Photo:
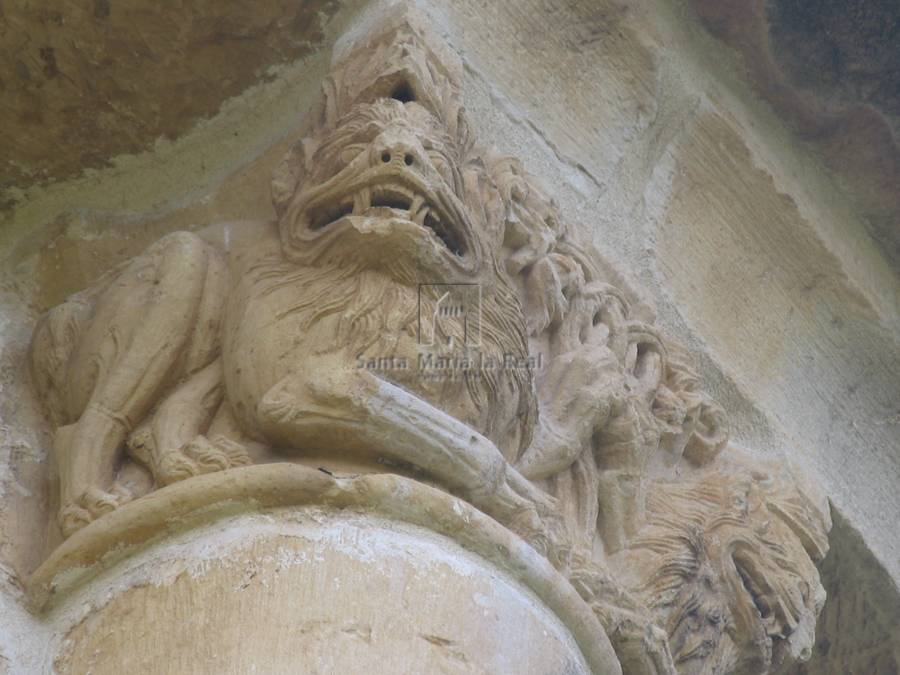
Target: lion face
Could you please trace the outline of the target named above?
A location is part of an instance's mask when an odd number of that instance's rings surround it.
[[[507,456],[516,457],[530,440],[537,409],[531,367],[508,365],[528,362],[528,350],[524,315],[515,287],[501,262],[504,212],[500,195],[476,149],[469,143],[463,115],[444,111],[424,103],[380,97],[353,104],[347,112],[296,145],[274,176],[273,188],[282,248],[275,270],[266,271],[266,280],[286,290],[275,313],[300,323],[294,328],[278,327],[294,335],[315,335],[314,342],[351,360],[376,363],[402,361],[406,367],[379,370],[379,374],[489,437]],[[440,289],[453,284],[478,287],[475,318],[437,320]],[[419,363],[445,359],[467,364],[443,373]],[[423,338],[423,326],[434,329],[430,339]],[[472,327],[477,339],[466,338]]]
[[[675,483],[658,481],[648,493],[647,525],[620,560],[624,570],[643,569],[641,579],[630,585],[669,631],[670,648],[681,673],[708,673],[712,662],[719,672],[765,672],[785,658],[805,660],[810,657],[815,621],[825,597],[815,565],[827,549],[828,514],[812,506],[790,473],[766,472],[758,462],[749,471],[736,464],[730,473],[707,472],[694,482]]]
[[[281,220],[282,237],[287,255],[297,262],[312,265],[359,264],[368,269],[376,268],[409,283],[431,279],[449,282],[477,280],[484,266],[486,221],[477,195],[467,194],[462,168],[465,162],[463,147],[443,129],[439,119],[422,105],[378,98],[375,102],[355,105],[335,126],[307,145],[307,172]]]

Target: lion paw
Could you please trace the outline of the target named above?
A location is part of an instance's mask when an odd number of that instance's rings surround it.
[[[111,512],[132,499],[130,491],[118,484],[114,484],[108,492],[95,487],[89,488],[75,501],[64,506],[59,512],[59,522],[64,536],[68,537],[78,530],[104,515]]]
[[[252,464],[252,460],[245,447],[240,444],[222,436],[217,436],[212,439],[212,444],[219,452],[223,454],[227,461],[226,468],[230,468],[244,466],[248,466]]]
[[[523,539],[539,553],[548,559],[555,568],[560,569],[564,568],[568,565],[571,552],[571,546],[568,541],[567,532],[563,519],[554,511],[550,512],[532,506],[520,511],[508,526],[514,532]]]
[[[571,562],[572,553],[573,549],[569,532],[562,517],[558,513],[544,518],[545,536],[547,540],[547,547],[545,555],[556,570],[562,570],[568,568]]]
[[[157,482],[163,485],[168,485],[199,474],[200,470],[196,462],[185,454],[180,448],[175,450],[171,450],[162,455],[156,467],[155,476]]]
[[[200,473],[209,473],[217,471],[221,471],[229,468],[229,459],[225,452],[213,445],[208,439],[203,436],[198,436],[184,447],[184,453],[196,463]]]
[[[550,543],[545,531],[543,524],[535,509],[530,508],[524,510],[517,515],[507,526],[521,538],[534,548],[537,552],[546,557],[550,547]]]
[[[187,445],[183,451],[196,462],[201,473],[207,473],[224,470],[230,468],[250,465],[252,461],[244,446],[221,436],[214,437],[211,441],[203,436],[198,436]]]
[[[251,464],[252,460],[244,447],[223,437],[217,437],[211,441],[202,435],[197,437],[181,449],[171,450],[163,455],[157,467],[157,481],[166,485],[194,476]]]
[[[67,538],[83,527],[89,524],[93,519],[90,513],[85,509],[73,503],[65,506],[60,510],[58,518],[63,535]]]

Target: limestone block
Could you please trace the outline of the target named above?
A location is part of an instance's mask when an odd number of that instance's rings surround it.
[[[590,609],[547,562],[501,526],[462,501],[414,481],[388,476],[336,479],[315,470],[288,464],[273,464],[216,473],[164,488],[77,532],[36,573],[32,583],[32,606],[46,610],[58,633],[56,666],[60,672],[193,672],[202,673],[289,672],[360,672],[373,667],[384,673],[560,673],[619,672],[618,661]]]

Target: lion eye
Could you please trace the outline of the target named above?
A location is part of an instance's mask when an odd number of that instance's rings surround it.
[[[350,144],[340,151],[339,158],[343,165],[348,165],[358,157],[364,150],[366,146],[363,144]]]

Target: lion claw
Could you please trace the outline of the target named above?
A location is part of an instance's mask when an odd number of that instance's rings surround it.
[[[244,466],[248,466],[252,464],[252,459],[244,446],[240,444],[222,436],[216,436],[212,441],[213,445],[221,452],[225,455],[228,463],[228,468]]]
[[[160,459],[157,467],[156,478],[162,485],[168,485],[199,474],[200,472],[199,467],[195,461],[187,456],[181,449],[168,451]]]
[[[157,467],[157,481],[166,485],[198,475],[249,465],[252,461],[245,448],[241,445],[222,437],[216,437],[212,442],[204,436],[198,436],[181,449],[172,450],[164,454]]]
[[[229,467],[229,461],[227,455],[212,444],[209,440],[202,436],[198,436],[184,447],[184,453],[196,463],[200,473],[207,473],[224,470]]]
[[[61,508],[58,518],[63,534],[67,537],[104,515],[111,512],[132,499],[130,491],[118,484],[114,484],[108,492],[95,487],[89,488],[74,501]]]
[[[74,503],[65,506],[60,510],[58,518],[61,529],[65,537],[69,537],[77,531],[92,522],[93,518],[87,510]]]

